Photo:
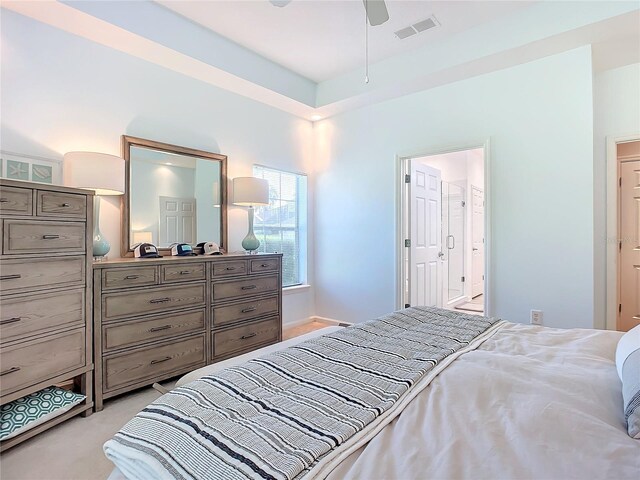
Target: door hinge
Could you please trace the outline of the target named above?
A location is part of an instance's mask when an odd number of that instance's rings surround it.
[[[622,179],[620,176],[619,181],[619,187],[623,186],[622,185]]]
[[[619,304],[619,311],[618,309],[619,313],[621,313],[622,309],[622,306],[623,305]]]
[[[411,247],[411,243],[410,239],[405,239],[404,243],[405,247]]]
[[[461,282],[465,282],[465,278],[463,275],[461,278]]]
[[[482,276],[482,280],[484,281],[485,280],[485,276],[483,274]]]
[[[461,203],[463,208],[464,207],[466,206],[466,201],[462,201]]]
[[[405,183],[410,183],[411,181],[411,175],[409,174],[405,174]]]
[[[409,305],[408,303],[404,305],[404,308],[409,308],[410,307],[410,303]]]
[[[622,249],[622,241],[619,241],[619,251],[623,250]]]

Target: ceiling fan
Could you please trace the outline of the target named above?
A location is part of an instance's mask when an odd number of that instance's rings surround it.
[[[384,0],[363,0],[363,2],[370,26],[376,26],[382,24],[389,20],[389,16],[386,5]],[[271,4],[277,7],[284,7],[289,4],[292,0],[268,0]]]

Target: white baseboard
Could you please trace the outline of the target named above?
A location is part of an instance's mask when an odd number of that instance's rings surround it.
[[[312,316],[305,319],[296,320],[291,322],[283,323],[283,329],[293,328],[314,322],[315,321],[332,325],[338,325],[343,324],[352,325],[354,322],[347,322],[319,316]]]
[[[333,319],[325,317],[318,316],[314,316],[310,318],[313,320],[311,321],[316,321],[333,325],[338,325],[342,324],[353,325],[353,322],[350,322]]]
[[[289,322],[283,323],[283,328],[292,328],[296,327],[310,323],[314,321],[314,317],[309,317],[305,319],[301,319]]]

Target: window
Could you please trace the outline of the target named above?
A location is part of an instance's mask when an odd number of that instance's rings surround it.
[[[277,252],[283,254],[283,287],[303,284],[306,279],[306,246],[307,206],[307,176],[273,169],[261,166],[254,166],[253,173],[255,177],[266,179],[269,185],[269,206],[255,208],[254,232],[260,243],[259,252]]]

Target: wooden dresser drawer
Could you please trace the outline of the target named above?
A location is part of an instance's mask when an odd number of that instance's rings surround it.
[[[162,283],[179,282],[193,280],[203,280],[206,278],[205,265],[204,263],[199,263],[197,264],[165,265],[161,265],[161,279]]]
[[[0,214],[5,215],[33,215],[33,191],[29,189],[10,187],[0,187]]]
[[[233,353],[237,354],[254,349],[258,345],[274,343],[280,340],[280,322],[278,318],[270,319],[212,333],[213,358],[222,357]]]
[[[251,278],[228,282],[214,283],[212,287],[214,301],[218,300],[255,295],[266,293],[276,293],[280,287],[278,283],[279,277],[277,276],[266,277]]]
[[[273,272],[278,272],[280,263],[279,259],[273,258],[267,259],[252,259],[250,262],[250,273]]]
[[[232,305],[213,307],[213,325],[217,326],[258,317],[269,314],[278,314],[279,310],[279,301],[277,296],[268,298],[258,299]]]
[[[85,293],[83,288],[74,290],[52,293],[33,294],[26,296],[3,298],[0,313],[0,342],[6,342],[63,327],[83,326],[85,319]]]
[[[0,270],[0,292],[5,293],[19,292],[30,289],[34,289],[54,286],[59,287],[75,284],[84,284],[85,280],[86,258],[79,256],[69,257],[46,258],[36,259],[3,260]]]
[[[45,191],[38,191],[36,202],[36,215],[41,216],[49,216],[84,219],[86,218],[87,204],[86,196],[74,194]]]
[[[105,358],[103,365],[103,385],[105,391],[110,391],[149,379],[156,379],[171,373],[176,373],[203,365],[205,361],[205,333],[197,336],[160,345],[137,349],[133,351]]]
[[[154,266],[145,266],[147,267],[124,268],[116,268],[106,269],[102,271],[102,285],[104,289],[113,289],[140,286],[151,286],[159,283],[158,274],[158,268]]]
[[[85,252],[85,223],[59,222],[37,221],[4,220],[4,235],[3,254],[41,253],[80,252]]]
[[[188,307],[204,305],[205,301],[205,283],[201,284],[172,286],[141,290],[129,290],[125,292],[107,294],[103,295],[103,322],[124,317]]]
[[[148,342],[170,338],[189,333],[194,333],[205,329],[205,309],[191,312],[159,315],[149,318],[107,324],[103,328],[103,349],[107,351]]]
[[[32,385],[85,366],[86,361],[85,352],[85,328],[45,337],[32,342],[0,348],[0,389],[3,396],[27,386]]]
[[[236,275],[246,275],[248,271],[248,265],[246,260],[238,260],[234,261],[217,261],[212,263],[212,275],[214,278],[219,277],[231,276]]]

